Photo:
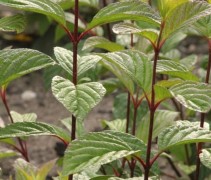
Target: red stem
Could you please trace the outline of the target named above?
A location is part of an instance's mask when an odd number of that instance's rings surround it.
[[[203,143],[198,143],[197,149],[197,153],[196,168],[195,179],[197,180],[199,179],[200,171],[200,164],[201,164],[199,155],[200,155],[202,149]],[[209,56],[208,63],[206,76],[205,83],[209,84],[209,80],[211,67],[211,40],[210,38],[206,39],[208,40],[209,54]],[[201,127],[203,128],[204,127],[205,117],[205,113],[201,113],[200,126]]]
[[[7,102],[6,95],[6,88],[2,87],[0,93],[2,100],[8,115],[10,119],[11,123],[14,123],[14,121],[10,112],[10,109]],[[21,149],[18,149],[18,148],[14,146],[16,150],[18,150],[23,156],[25,160],[29,162],[28,153],[26,148],[26,144],[25,143],[25,148],[23,142],[20,138],[17,138],[18,141]]]
[[[155,53],[154,58],[153,69],[152,84],[151,91],[152,89],[150,107],[150,121],[149,128],[148,139],[147,146],[146,163],[145,172],[144,176],[144,180],[148,180],[150,170],[151,166],[150,157],[151,152],[152,138],[153,132],[154,116],[156,108],[155,107],[155,93],[154,86],[156,82],[156,70],[157,62],[159,57],[159,53],[162,46],[160,43],[163,29],[165,24],[162,21],[161,26],[160,33],[157,41],[157,45],[155,49],[154,50]]]
[[[127,104],[127,113],[126,117],[127,115],[126,120],[126,133],[130,132],[129,131],[129,127],[130,117],[130,94],[128,91]]]

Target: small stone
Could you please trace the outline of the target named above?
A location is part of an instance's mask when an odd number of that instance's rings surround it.
[[[36,98],[37,96],[38,95],[34,92],[30,90],[25,90],[27,91],[24,91],[21,95],[22,100],[26,101],[30,101]]]

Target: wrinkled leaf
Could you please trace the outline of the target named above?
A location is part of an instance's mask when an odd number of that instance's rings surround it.
[[[24,75],[32,72],[46,67],[53,64],[53,61],[51,57],[44,54],[38,51],[29,49],[24,49],[21,48],[17,49],[10,49],[0,50],[0,86],[7,84],[13,80]]]
[[[211,106],[211,86],[207,84],[203,83],[199,83],[190,81],[185,81],[187,82],[180,83],[170,88],[170,91],[173,97],[181,104],[189,109],[200,112],[206,112],[210,110]]]
[[[17,122],[36,122],[37,119],[37,115],[35,113],[21,114],[18,113],[14,111],[12,111],[10,112],[14,122],[16,123]]]
[[[93,82],[75,85],[70,81],[61,77],[57,76],[53,78],[52,85],[52,89],[54,96],[78,119],[83,120],[90,111],[93,108],[101,101],[106,92],[105,88],[99,83],[97,82]]]
[[[202,149],[202,153],[199,154],[200,159],[202,164],[208,168],[211,169],[211,149]]]
[[[103,127],[107,127],[108,126],[110,130],[122,132],[125,132],[126,128],[126,120],[124,119],[118,119],[110,121],[104,120],[102,122]]]
[[[55,3],[50,0],[29,0],[31,1],[25,0],[0,0],[0,4],[14,8],[21,10],[35,12],[43,14],[51,17],[57,21],[59,23],[63,25],[65,25],[66,22],[65,21],[64,11],[62,9],[59,5]]]
[[[19,33],[23,32],[26,25],[26,18],[25,16],[21,14],[17,14],[17,15],[6,17],[0,19],[0,30],[3,31],[10,31],[8,32],[12,31],[12,32],[14,31],[18,33]]]

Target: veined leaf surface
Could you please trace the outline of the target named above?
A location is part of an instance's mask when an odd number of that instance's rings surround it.
[[[157,64],[157,65],[156,69],[157,73],[166,74],[171,76],[178,77],[185,80],[189,80],[198,81],[198,78],[193,74],[183,65],[177,62],[170,60],[159,60]]]
[[[209,15],[210,16],[206,16],[206,17],[201,19],[195,23],[193,27],[203,36],[205,36],[209,38],[211,38],[211,27],[210,29],[211,25],[211,16]]]
[[[52,85],[52,89],[54,96],[78,119],[83,120],[93,107],[95,107],[102,99],[106,92],[105,88],[99,83],[97,82],[93,82],[75,85],[70,81],[61,77],[57,76],[53,78]]]
[[[54,53],[56,57],[57,62],[66,72],[72,76],[73,66],[73,53],[70,51],[64,48],[59,47],[55,47],[54,49]],[[78,71],[78,77],[80,78],[83,74],[84,73],[90,69],[90,68],[94,67],[101,58],[99,56],[95,55],[88,55],[80,57],[79,55],[77,56],[78,62],[78,67],[77,65]]]
[[[171,87],[170,90],[171,93],[174,98],[183,105],[189,109],[200,112],[206,112],[210,110],[211,108],[211,86],[207,84],[203,83],[194,82],[190,81],[185,81],[185,82],[177,84],[177,85]]]
[[[166,128],[176,123],[174,121],[179,114],[178,112],[169,111],[165,110],[157,110],[155,113],[154,121],[153,134],[152,138],[156,138],[161,131]],[[141,121],[137,129],[137,134],[136,136],[146,143],[147,143],[148,138],[149,120],[149,112]]]
[[[24,75],[32,72],[46,67],[53,64],[53,59],[49,56],[42,53],[38,51],[29,49],[21,48],[17,49],[10,49],[0,50],[0,86],[7,84],[13,80]]]
[[[165,40],[177,32],[181,29],[187,27],[191,25],[201,18],[205,17],[211,14],[211,7],[208,3],[196,1],[194,2],[188,1],[190,2],[184,3],[182,4],[173,9],[168,15],[165,20],[165,24],[162,35],[162,39]]]
[[[198,125],[194,124],[192,125],[188,124],[184,121],[177,121],[178,124],[165,129],[159,134],[158,139],[158,146],[160,151],[162,151],[178,145],[185,144],[195,143],[200,142],[211,142],[211,131],[199,127]]]
[[[131,135],[124,133],[108,131],[103,132],[90,133],[78,140],[73,141],[66,151],[65,154],[63,170],[63,175],[73,174],[81,171],[92,166],[105,164],[113,161],[117,159],[131,155],[136,153],[140,153],[143,146],[145,146],[143,142]]]
[[[92,37],[88,38],[85,42],[82,50],[92,49],[95,48],[99,48],[104,49],[111,52],[115,51],[124,50],[124,47],[116,43],[112,42],[107,39],[103,37],[93,36],[95,37]]]
[[[31,122],[18,122],[6,126],[5,128],[0,128],[0,139],[10,138],[17,137],[24,137],[46,135],[55,136],[60,138],[67,142],[70,142],[70,138],[68,133],[61,128],[51,125],[45,123]]]
[[[90,24],[89,23],[87,29],[92,29],[92,28],[100,25],[117,21],[125,20],[129,19],[132,20],[136,20],[145,21],[151,23],[152,25],[159,26],[160,22],[160,19],[156,12],[146,3],[142,2],[138,0],[132,0],[128,2],[119,2],[110,4],[98,12],[93,19]]]
[[[151,62],[146,55],[138,51],[129,50],[125,50],[125,51],[116,52],[103,54],[97,54],[103,58],[102,61],[106,63],[109,63],[112,67],[113,65],[120,69],[120,71],[125,72],[128,77],[132,79],[146,92],[148,92],[149,91],[151,87],[152,75],[152,66]]]
[[[34,113],[20,114],[14,111],[12,111],[10,112],[14,122],[16,123],[17,122],[36,122],[37,118],[37,115]]]
[[[0,4],[21,10],[35,12],[43,14],[51,17],[59,23],[63,25],[65,25],[66,24],[65,19],[64,12],[60,6],[50,0],[29,0],[0,0]]]
[[[25,30],[24,29],[26,25],[26,18],[25,16],[21,14],[17,14],[17,15],[6,17],[0,19],[0,30],[3,31],[12,31],[12,32],[14,31],[18,33],[20,33]]]
[[[156,43],[159,33],[159,31],[155,29],[142,29],[137,26],[133,25],[135,24],[127,23],[117,23],[119,24],[115,24],[112,29],[114,33],[119,34],[137,34],[144,37],[154,44]]]
[[[211,148],[207,149],[203,149],[199,156],[202,164],[208,168],[211,169]]]

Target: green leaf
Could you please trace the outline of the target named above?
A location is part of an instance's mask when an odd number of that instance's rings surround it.
[[[135,137],[128,134],[118,132],[106,131],[103,132],[90,133],[78,140],[73,141],[66,151],[65,154],[63,170],[63,175],[67,175],[76,173],[81,171],[92,166],[95,166],[109,163],[120,158],[126,157],[133,154],[140,152],[142,147],[146,145]]]
[[[61,77],[57,76],[53,78],[52,85],[52,89],[54,96],[78,119],[83,120],[93,107],[95,107],[102,99],[106,92],[105,88],[99,83],[97,82],[93,82],[75,85],[70,81]]]
[[[5,128],[0,128],[0,139],[10,138],[15,137],[22,137],[37,136],[46,135],[55,136],[67,142],[70,142],[70,138],[68,133],[62,129],[56,126],[38,122],[18,122],[6,126]]]
[[[182,79],[187,80],[198,81],[198,77],[197,77],[189,71],[190,70],[185,67],[185,66],[180,63],[170,60],[159,60],[157,64],[156,71],[158,73],[162,74],[166,74],[174,77],[178,77]]]
[[[211,12],[211,6],[208,4],[204,2],[195,1],[193,2],[189,1],[189,2],[181,4],[175,8],[169,13],[164,22],[164,27],[162,35],[162,40],[165,40],[183,28],[187,28],[201,18],[202,18],[209,15]]]
[[[95,48],[98,48],[106,50],[111,52],[116,51],[124,50],[124,47],[116,43],[112,42],[105,38],[103,37],[96,36],[88,38],[85,42],[82,50],[91,50]]]
[[[173,0],[158,0],[158,8],[161,15],[165,20],[166,15],[167,17],[168,15],[168,13],[178,6],[182,4],[183,3],[187,2],[189,0],[175,0],[177,1]]]
[[[211,169],[211,148],[207,149],[203,149],[199,156],[202,164],[208,168]]]
[[[0,152],[0,159],[6,158],[13,157],[18,155],[16,151],[15,153],[15,151],[4,148],[2,149],[1,147]]]
[[[203,83],[199,83],[190,81],[185,81],[185,82],[177,84],[177,85],[171,87],[170,90],[171,93],[174,98],[184,106],[188,108],[189,109],[200,112],[206,112],[210,110],[211,108],[211,86],[207,84]]]
[[[172,96],[170,92],[167,88],[156,84],[154,87],[155,93],[155,103],[159,103],[163,101],[164,100],[171,98]],[[148,97],[148,99],[151,99],[151,94],[149,94]]]
[[[188,123],[187,125],[186,121],[177,121],[177,124],[166,129],[165,129],[159,134],[158,139],[158,146],[160,151],[163,151],[178,145],[194,143],[201,142],[211,142],[211,131],[199,127],[194,124],[192,126],[191,123]]]
[[[164,110],[158,110],[155,112],[154,121],[153,133],[152,137],[153,139],[157,137],[160,132],[164,129],[173,125],[174,124],[175,124],[174,120],[178,117],[179,113],[177,112],[170,111]],[[146,143],[147,143],[148,137],[149,121],[150,123],[149,119],[150,113],[146,114],[144,117],[141,121],[138,127],[137,128],[138,130],[136,136],[142,140]]]
[[[111,72],[115,73],[115,67],[119,69],[121,71],[119,72],[124,72],[128,77],[129,78],[133,79],[145,92],[147,92],[151,89],[152,73],[152,64],[151,62],[146,55],[138,51],[132,50],[124,50],[126,51],[121,51],[117,52],[102,54],[97,54],[103,58],[102,60],[105,64],[109,66],[109,65],[113,67],[113,71]],[[123,79],[123,83],[125,84],[126,83]]]
[[[17,14],[17,15],[6,17],[0,19],[0,30],[3,31],[10,31],[8,32],[12,31],[12,32],[14,31],[18,33],[19,33],[23,32],[26,25],[26,18],[25,16],[21,14]]]
[[[37,119],[37,115],[34,113],[23,114],[23,115],[18,113],[14,111],[12,111],[10,112],[14,122],[16,123],[17,122],[36,122]]]
[[[104,120],[103,119],[102,124],[104,128],[107,126],[108,126],[110,130],[112,130],[120,132],[125,132],[126,128],[126,120],[124,119],[117,119],[115,120],[110,121]]]
[[[210,29],[211,23],[211,16],[206,16],[208,17],[203,18],[196,22],[193,26],[201,35],[206,37],[211,38],[211,27]]]
[[[187,69],[191,70],[195,67],[194,66],[197,62],[198,57],[195,55],[190,55],[180,60],[180,63],[186,67]]]
[[[65,25],[66,24],[65,19],[64,12],[60,6],[50,0],[29,0],[31,1],[25,0],[0,0],[0,4],[21,10],[34,12],[43,14],[49,16],[55,20],[59,23],[63,25]]]
[[[141,29],[137,26],[133,24],[129,23],[118,23],[120,24],[115,24],[112,29],[114,33],[119,34],[137,34],[144,37],[149,40],[152,44],[155,44],[157,40],[159,32],[160,31],[158,31],[154,29]]]
[[[70,51],[66,49],[59,47],[55,47],[54,49],[54,53],[58,64],[69,74],[72,76],[73,70],[73,53]],[[100,60],[99,56],[93,55],[88,55],[80,57],[79,55],[77,56],[78,62],[78,74],[79,78],[87,71],[96,65],[96,63]]]
[[[30,163],[20,158],[16,160],[14,164],[15,172],[15,179],[18,180],[30,180],[34,178],[35,180],[35,175],[37,168]]]
[[[117,21],[126,20],[128,19],[133,20],[143,21],[153,24],[151,25],[159,26],[160,22],[160,19],[156,12],[146,3],[144,3],[138,0],[133,0],[129,2],[122,2],[112,3],[107,6],[99,11],[95,16],[91,22],[92,23],[88,24],[88,29],[92,29],[92,28],[100,25]]]
[[[24,75],[32,72],[46,67],[53,64],[53,61],[51,57],[44,54],[38,51],[29,49],[21,48],[17,49],[10,49],[0,50],[0,86],[7,84],[13,80]]]
[[[57,160],[52,160],[48,162],[41,166],[37,171],[36,176],[36,180],[42,180],[46,179],[49,172],[53,167],[55,165],[56,161]]]

